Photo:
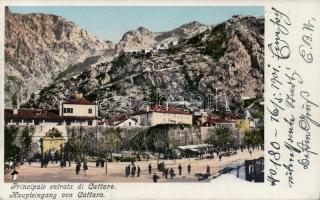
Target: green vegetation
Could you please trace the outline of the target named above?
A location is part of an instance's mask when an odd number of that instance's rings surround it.
[[[4,155],[5,159],[6,162],[16,160],[25,159],[28,157],[31,150],[32,136],[34,133],[34,127],[27,126],[23,128],[20,129],[19,127],[15,126],[5,126],[5,131],[4,129],[5,135],[5,151]]]
[[[57,137],[62,137],[62,132],[60,131],[56,128],[53,128],[47,132],[46,135],[46,136],[54,138]]]
[[[16,93],[12,96],[11,97],[12,105],[17,106],[18,104],[18,100],[17,93]]]
[[[9,81],[13,82],[17,82],[18,78],[15,76],[6,76],[6,79]]]
[[[101,84],[101,82],[104,78],[105,80],[106,74],[104,73],[100,73],[99,75],[94,78],[97,79],[99,83],[100,86]]]
[[[130,62],[130,58],[125,54],[127,53],[121,52],[119,56],[112,61],[113,65],[113,67],[125,66],[126,65]]]
[[[264,130],[253,129],[253,130],[246,131],[245,134],[244,139],[243,137],[243,142],[246,144],[254,145],[257,144],[263,144],[264,142]]]
[[[256,118],[263,118],[264,116],[264,106],[259,104],[260,103],[255,103],[253,107],[255,110],[254,114],[253,112],[253,117]]]
[[[231,130],[225,127],[217,127],[216,129],[210,130],[208,140],[207,138],[207,143],[219,148],[222,148],[232,144],[236,141],[235,140],[232,136],[232,134]]]
[[[7,84],[5,84],[4,89],[4,90],[7,95],[10,91],[10,86]]]
[[[257,100],[254,98],[252,99],[248,99],[244,100],[244,106],[245,108],[249,106]]]
[[[195,36],[189,39],[187,43],[188,44],[193,47],[197,47],[202,45],[203,43],[201,39],[203,36],[203,34],[202,34]]]
[[[5,131],[4,129],[5,135],[4,140],[5,146],[4,151],[4,158],[5,162],[13,161],[14,160],[18,159],[20,151],[20,147],[17,146],[15,142],[19,132],[19,128],[14,126],[9,126],[11,127],[5,126]]]
[[[211,56],[215,61],[218,61],[219,58],[223,56],[226,49],[227,48],[223,47],[224,43],[226,43],[228,39],[224,29],[224,24],[220,24],[216,26],[215,26],[210,33],[211,39],[207,41],[206,42],[204,53]]]
[[[22,158],[26,158],[30,156],[29,155],[31,150],[32,139],[32,135],[33,135],[35,131],[34,127],[27,126],[22,130],[21,137],[21,156]]]
[[[182,46],[173,46],[169,48],[168,48],[167,52],[170,54],[175,54],[182,51]]]

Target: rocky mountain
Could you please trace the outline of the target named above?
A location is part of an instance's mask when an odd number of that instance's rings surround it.
[[[184,98],[186,100],[204,100],[213,94],[217,96],[217,107],[224,107],[227,101],[232,110],[243,103],[242,97],[262,97],[264,89],[264,19],[250,16],[233,16],[232,18],[224,22],[194,34],[190,37],[187,36],[176,45],[172,45],[165,49],[157,51],[122,52],[111,61],[97,62],[79,75],[59,80],[45,88],[31,98],[25,105],[26,107],[57,108],[59,100],[70,98],[76,91],[82,92],[86,98],[104,103],[105,108],[119,112],[127,112],[133,109],[131,105],[139,106],[139,99],[148,99],[160,94],[164,95],[172,101]],[[143,28],[138,28],[139,35],[144,35],[141,44],[157,41],[157,35]],[[126,34],[121,41],[133,41],[138,34]],[[162,38],[176,37],[175,34],[182,35],[179,31],[162,34]]]
[[[122,38],[118,44],[118,50],[121,51],[129,52],[153,49],[157,44],[170,44],[171,42],[178,41],[183,39],[187,39],[208,29],[209,27],[196,21],[194,21],[183,25],[170,31],[164,32],[152,32],[144,27],[140,27],[135,30],[132,30],[125,33]]]
[[[87,68],[91,62],[99,60],[96,56],[103,56],[106,60],[114,53],[107,50],[113,50],[116,46],[111,42],[102,40],[94,36],[73,23],[59,16],[43,14],[23,14],[11,13],[8,7],[6,7],[5,14],[5,102],[7,107],[21,103],[30,98],[31,94],[40,90],[45,86],[49,85],[56,79],[75,72],[79,73]],[[67,69],[69,69],[69,73],[62,73]]]

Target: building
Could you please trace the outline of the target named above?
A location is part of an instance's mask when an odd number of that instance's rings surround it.
[[[136,113],[130,116],[137,120],[138,124],[142,126],[155,126],[159,124],[183,124],[192,125],[192,116],[193,115],[188,112],[171,107],[167,106],[155,105],[151,105],[153,106],[148,106],[147,108]]]
[[[95,102],[89,101],[81,97],[77,96],[77,98],[59,103],[59,109],[57,110],[14,108],[15,109],[5,109],[5,125],[8,126],[21,126],[19,127],[34,126],[34,132],[32,136],[32,143],[37,146],[36,151],[40,152],[40,147],[38,144],[41,138],[43,140],[43,144],[44,152],[54,152],[60,149],[60,145],[63,145],[68,139],[68,129],[75,127],[97,127],[98,108]],[[58,137],[52,137],[47,135],[54,130],[62,134]]]
[[[96,126],[97,116],[98,118],[97,106],[95,102],[92,102],[82,98],[80,99],[75,99],[59,103],[59,110],[33,109],[21,109],[17,108],[11,109],[5,109],[5,125],[27,125],[46,126],[51,127],[68,125],[87,126]]]
[[[120,116],[112,117],[112,118],[104,120],[99,121],[98,124],[100,126],[112,126],[124,128],[136,127],[140,127],[140,126],[137,121],[137,119],[130,117],[126,115],[122,115]]]

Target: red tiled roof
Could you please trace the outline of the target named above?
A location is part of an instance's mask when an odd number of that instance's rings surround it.
[[[189,115],[190,113],[176,108],[172,107],[169,106],[168,108],[165,106],[163,106],[156,104],[155,105],[151,105],[149,109],[150,110],[142,110],[132,115],[143,114],[143,113],[156,112],[165,113],[178,114],[182,114]]]
[[[18,113],[17,114],[13,114],[13,109],[5,109],[5,120],[13,119],[17,119],[22,120],[20,119],[33,120],[91,120],[96,119],[96,117],[76,116],[59,116],[59,111],[57,110],[51,110],[31,109],[18,109]]]
[[[74,99],[68,100],[62,103],[65,104],[74,104],[89,105],[96,105],[96,103],[83,98],[79,99]]]

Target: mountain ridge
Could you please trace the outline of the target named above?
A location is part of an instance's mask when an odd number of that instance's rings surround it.
[[[111,62],[98,62],[79,75],[71,78],[59,81],[43,89],[35,98],[30,100],[26,106],[35,107],[46,107],[55,108],[60,100],[71,98],[73,93],[77,91],[83,92],[85,97],[91,100],[96,100],[105,94],[105,98],[110,98],[109,91],[116,92],[109,100],[114,103],[122,99],[122,104],[113,107],[119,112],[125,113],[129,111],[128,106],[129,102],[141,100],[148,96],[152,96],[158,88],[172,100],[179,95],[189,100],[192,92],[195,96],[205,96],[209,90],[213,93],[217,90],[218,100],[218,107],[223,107],[226,100],[230,102],[230,106],[234,108],[240,106],[242,97],[249,97],[254,98],[263,96],[264,59],[264,19],[247,16],[235,16],[230,19],[180,42],[161,51],[120,52]]]

